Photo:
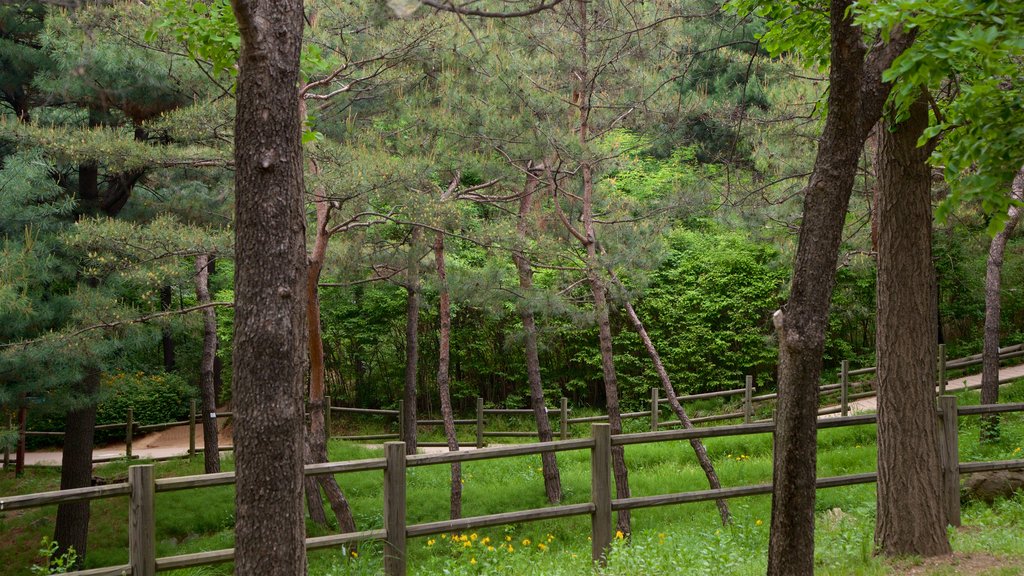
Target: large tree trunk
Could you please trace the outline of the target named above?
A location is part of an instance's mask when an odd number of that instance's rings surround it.
[[[204,342],[200,366],[200,387],[202,403],[202,416],[204,447],[204,469],[207,474],[220,472],[218,429],[216,414],[216,398],[214,386],[214,360],[216,353],[217,338],[216,327],[216,312],[211,306],[203,310]],[[208,267],[210,260],[208,255],[203,254],[196,257],[195,267],[196,271],[195,284],[198,304],[207,304],[211,302],[209,290],[209,272]]]
[[[936,379],[937,330],[935,273],[931,258],[932,219],[928,149],[916,144],[928,124],[928,107],[923,98],[911,105],[907,121],[882,131],[878,167],[879,202],[878,207],[879,229],[877,298],[878,471],[875,543],[878,551],[889,556],[915,555],[932,556],[952,552],[946,536],[946,515],[942,499],[935,496],[942,492],[942,471],[938,452],[934,383]]]
[[[169,373],[175,369],[175,346],[172,332],[169,326],[164,326],[161,331],[161,341],[163,358],[164,370]],[[172,306],[172,290],[171,286],[163,286],[160,291],[161,301],[161,309],[168,312]]]
[[[517,268],[519,284],[523,294],[518,303],[519,312],[524,331],[524,349],[531,400],[531,405],[537,425],[539,442],[552,442],[553,436],[547,411],[541,377],[536,324],[533,312],[527,299],[533,288],[532,281],[533,273],[529,258],[521,246],[525,246],[528,240],[528,220],[535,192],[539,181],[531,166],[520,202],[517,226],[517,234],[520,247],[512,251],[512,256]],[[548,501],[553,504],[560,502],[562,495],[562,491],[556,454],[551,452],[541,454],[545,490]]]
[[[79,385],[79,401],[86,402],[82,407],[67,412],[65,424],[60,489],[66,490],[91,486],[96,408],[95,395],[99,391],[100,373],[99,368],[89,368]],[[62,555],[72,547],[77,554],[79,568],[86,557],[90,512],[90,503],[86,501],[58,505],[53,539],[58,545],[57,556]]]
[[[828,111],[812,174],[804,195],[804,210],[789,300],[774,318],[779,343],[778,394],[773,469],[772,513],[767,572],[770,576],[814,574],[814,524],[816,465],[816,424],[818,404],[818,389],[828,314],[842,232],[860,152],[871,127],[878,121],[890,87],[881,81],[881,74],[913,38],[896,32],[888,44],[874,46],[870,53],[862,43],[862,32],[854,23],[850,8],[853,0],[833,0],[830,6],[831,62]]]
[[[999,400],[999,350],[1001,315],[1001,273],[1006,245],[1020,219],[1022,210],[1019,206],[1011,205],[1008,211],[1008,218],[1003,229],[993,237],[987,259],[985,293],[985,316],[983,354],[983,370],[981,386],[981,404],[996,404]],[[998,415],[984,416],[980,435],[982,441],[995,440],[999,438]],[[1011,198],[1016,201],[1024,201],[1024,168],[1014,178],[1011,190]]]
[[[235,419],[236,476],[235,573],[239,575],[294,576],[306,574],[305,533],[302,497],[303,483],[303,383],[304,359],[307,348],[305,222],[300,119],[298,109],[299,57],[304,23],[301,0],[233,0],[242,40],[236,94],[235,151],[236,202],[235,206],[236,292],[233,391]]]
[[[449,451],[458,451],[459,449],[450,394],[449,376],[451,319],[450,293],[447,281],[444,248],[444,234],[438,231],[434,244],[434,252],[439,284],[439,358],[437,380],[443,423],[447,443]],[[451,474],[450,515],[451,519],[461,518],[462,510],[462,480],[460,463],[451,463]]]
[[[324,350],[321,328],[318,288],[330,235],[328,228],[330,205],[322,190],[318,190],[314,200],[317,217],[313,250],[308,259],[307,306],[309,361],[309,426],[305,439],[305,458],[307,465],[328,462],[327,444],[330,434],[326,427],[325,411],[330,409],[325,404],[326,391]],[[307,505],[312,520],[322,526],[326,526],[327,521],[319,491],[322,487],[338,522],[340,532],[355,532],[355,525],[350,506],[333,475],[306,476],[305,485]]]
[[[655,347],[638,315],[630,302],[626,301],[625,306],[629,320],[640,337],[657,372],[668,401],[671,408],[684,427],[688,429],[694,428],[683,407],[677,398],[674,387]],[[689,439],[691,446],[695,453],[699,464],[707,477],[710,489],[721,489],[721,484],[707,451],[701,440],[697,438]],[[718,499],[716,502],[723,525],[728,524],[730,520],[730,514],[728,506],[724,499]]]
[[[406,445],[406,454],[416,454],[417,444],[417,431],[416,427],[417,413],[418,346],[418,328],[420,291],[418,245],[422,235],[420,228],[414,226],[411,231],[406,280],[407,301],[406,336],[406,363],[404,377],[404,414],[400,415],[403,420],[404,441]]]

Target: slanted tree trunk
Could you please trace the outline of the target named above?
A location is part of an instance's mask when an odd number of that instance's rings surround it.
[[[928,125],[928,104],[923,97],[910,106],[908,119],[881,132],[878,173],[879,201],[878,207],[879,229],[877,301],[878,468],[876,533],[876,550],[888,556],[949,554],[951,550],[946,534],[947,518],[941,494],[943,477],[938,451],[934,388],[936,377],[937,331],[935,270],[931,258],[932,219],[928,149],[916,144]]]
[[[981,404],[996,404],[999,400],[999,349],[1001,314],[1001,273],[1006,245],[1021,217],[1021,206],[1011,205],[1008,211],[1008,218],[1002,230],[994,236],[991,242],[986,266],[984,339],[983,348],[983,369],[981,387]],[[981,428],[981,441],[993,441],[999,438],[999,423],[998,414],[984,416]],[[1016,201],[1024,201],[1024,168],[1014,178],[1011,190],[1011,198]]]
[[[79,401],[85,402],[82,406],[67,413],[65,424],[60,489],[66,490],[91,486],[96,408],[95,397],[99,389],[101,372],[98,368],[89,368],[78,386]],[[80,568],[86,557],[90,512],[90,502],[80,502],[60,504],[57,510],[53,540],[58,543],[57,556],[62,555],[73,547],[77,555],[77,566]]]
[[[690,430],[694,427],[677,397],[673,385],[656,349],[646,330],[644,325],[630,302],[626,300],[625,307],[628,318],[642,341],[657,372],[670,407],[685,428]],[[699,464],[707,477],[710,489],[721,489],[721,484],[707,451],[701,440],[693,437],[689,442],[696,455]],[[730,513],[728,505],[724,499],[717,499],[716,503],[723,525],[730,523]]]
[[[175,369],[175,346],[172,332],[169,326],[164,326],[161,331],[162,336],[161,341],[163,358],[164,370],[169,373]],[[168,312],[172,306],[172,290],[171,286],[163,286],[160,291],[161,301],[161,309]]]
[[[308,325],[306,306],[308,274],[305,247],[305,220],[300,118],[297,110],[300,54],[304,21],[302,0],[234,0],[232,4],[238,21],[241,40],[236,96],[235,145],[235,248],[236,252],[233,398],[235,417],[236,478],[235,575],[298,576],[306,574],[305,533],[303,506],[303,384]]]
[[[403,418],[404,440],[407,454],[415,454],[417,447],[417,431],[416,427],[417,411],[418,346],[418,327],[420,291],[418,245],[423,233],[418,226],[411,229],[406,279],[407,303],[407,315],[405,339],[406,345],[406,363],[404,375],[404,414],[399,416]]]
[[[519,284],[524,296],[517,302],[524,331],[524,348],[532,408],[537,426],[539,442],[552,442],[553,436],[547,411],[541,377],[536,324],[533,311],[527,299],[533,288],[532,283],[533,272],[530,261],[524,250],[520,247],[513,250],[512,255],[517,268]],[[531,165],[520,201],[517,225],[517,236],[521,247],[528,242],[528,220],[535,191],[539,182],[538,176]],[[548,452],[541,455],[545,490],[548,501],[553,504],[561,501],[562,491],[556,453]]]
[[[215,415],[216,409],[216,399],[214,387],[214,360],[216,353],[217,336],[216,329],[216,312],[211,306],[203,310],[204,342],[200,366],[200,388],[202,404],[202,417],[204,448],[204,469],[207,474],[220,472],[218,425]],[[211,300],[209,289],[209,273],[208,266],[211,259],[207,254],[196,256],[195,269],[195,288],[199,304],[208,304]]]
[[[459,449],[450,394],[450,382],[449,373],[450,351],[451,317],[450,295],[446,272],[444,246],[444,233],[438,232],[433,245],[439,284],[439,358],[437,380],[444,430],[449,451],[458,451]],[[461,518],[462,510],[462,480],[460,463],[451,463],[451,474],[450,515],[451,519]]]
[[[804,208],[789,300],[773,317],[779,342],[778,393],[773,469],[772,513],[767,572],[769,576],[793,575],[810,576],[814,574],[814,523],[816,468],[816,424],[818,405],[818,388],[829,308],[842,232],[861,149],[872,127],[879,119],[890,88],[880,80],[882,73],[914,38],[897,31],[886,45],[879,42],[869,52],[862,42],[862,30],[855,25],[850,10],[852,0],[832,0],[829,9],[831,36],[828,112],[810,180],[804,192]]]
[[[305,438],[305,458],[307,465],[328,462],[327,442],[331,431],[326,430],[325,410],[329,409],[325,404],[325,368],[323,342],[321,328],[318,284],[321,276],[330,235],[328,228],[330,205],[322,190],[317,190],[314,202],[316,210],[316,232],[313,249],[308,258],[307,307],[309,358],[309,406],[308,411],[309,425]],[[340,532],[355,532],[355,525],[350,506],[333,475],[306,476],[305,487],[307,506],[312,520],[322,526],[326,526],[327,520],[319,490],[323,488],[337,520]]]

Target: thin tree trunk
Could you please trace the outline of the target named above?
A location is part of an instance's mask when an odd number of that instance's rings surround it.
[[[772,515],[767,568],[768,576],[812,576],[814,572],[814,522],[816,479],[818,388],[830,302],[843,227],[862,147],[871,129],[879,119],[891,86],[882,82],[882,73],[913,40],[913,34],[893,33],[888,44],[879,43],[869,51],[863,43],[863,31],[854,24],[850,0],[832,0],[829,10],[831,36],[828,110],[812,174],[804,194],[804,208],[789,300],[773,317],[779,343],[778,391],[773,469]]]
[[[539,442],[552,442],[553,436],[547,412],[541,377],[536,324],[533,312],[527,299],[533,289],[532,280],[533,274],[530,261],[523,248],[518,248],[511,252],[518,271],[519,284],[524,296],[517,302],[524,331],[524,349],[531,400],[531,405],[537,425]],[[517,235],[521,246],[528,242],[528,218],[533,202],[534,193],[539,181],[531,166],[520,202],[517,226]],[[551,452],[541,454],[545,490],[548,501],[553,504],[561,502],[562,490],[556,454]]]
[[[625,306],[629,320],[640,337],[654,365],[671,408],[684,427],[689,430],[694,427],[677,397],[673,385],[656,349],[643,324],[631,303],[627,299]],[[694,438],[689,441],[695,453],[699,464],[707,477],[710,489],[721,489],[721,484],[705,447],[700,439]],[[723,525],[730,523],[730,512],[725,499],[717,499],[716,503]]]
[[[214,387],[214,359],[216,352],[216,312],[211,306],[203,310],[204,342],[200,366],[200,387],[202,403],[202,418],[204,442],[204,469],[207,474],[220,472],[218,425],[215,415],[216,409],[216,399]],[[195,267],[196,271],[195,284],[198,304],[208,304],[211,300],[208,287],[209,273],[208,267],[210,260],[208,255],[203,254],[196,257]]]
[[[878,551],[889,556],[933,556],[952,552],[946,534],[947,517],[942,499],[934,497],[942,491],[942,472],[938,451],[938,434],[935,418],[934,384],[936,377],[936,322],[935,273],[931,258],[932,219],[930,185],[929,150],[916,144],[928,125],[928,103],[923,97],[910,106],[908,120],[881,132],[878,173],[879,200],[879,227],[877,305],[878,475],[875,543]]]
[[[328,461],[327,443],[330,431],[326,430],[325,407],[325,372],[323,342],[321,327],[318,288],[330,235],[328,228],[330,205],[322,190],[318,190],[314,201],[317,215],[317,226],[312,253],[308,256],[307,307],[309,358],[309,426],[305,438],[305,455],[307,464],[323,463]],[[350,506],[333,475],[319,475],[315,477],[307,477],[305,486],[307,505],[312,520],[322,526],[326,526],[326,517],[318,486],[324,490],[337,520],[340,532],[355,532],[355,524]]]
[[[164,326],[161,331],[162,335],[161,341],[163,358],[164,370],[169,373],[175,369],[175,346],[172,332],[169,326]],[[172,290],[171,286],[163,286],[160,291],[161,299],[161,309],[164,311],[170,311],[172,304]]]
[[[444,429],[449,451],[459,451],[450,394],[449,379],[451,316],[450,296],[446,273],[444,246],[444,233],[438,232],[433,246],[439,283],[439,358],[437,380]],[[460,463],[451,463],[451,474],[450,515],[451,519],[461,518],[462,510],[462,480]]]
[[[17,413],[18,429],[18,438],[16,450],[15,465],[15,477],[19,478],[23,476],[24,472],[26,448],[27,414],[26,393],[22,392],[19,396],[19,405]]]
[[[61,491],[91,486],[96,408],[95,395],[99,391],[100,373],[99,368],[89,368],[79,385],[80,401],[86,402],[81,407],[70,411],[66,415],[60,486]],[[86,501],[58,505],[53,540],[58,543],[57,557],[73,548],[77,555],[77,567],[80,568],[86,557],[90,512],[90,503]]]
[[[418,344],[419,298],[420,300],[418,244],[422,236],[421,228],[414,226],[411,231],[406,280],[407,302],[407,315],[405,339],[406,345],[406,363],[404,377],[404,404],[403,425],[404,435],[402,439],[406,445],[406,454],[416,454],[417,444],[417,431],[416,427],[417,413]]]
[[[981,386],[981,404],[996,404],[999,400],[999,349],[1001,314],[1001,273],[1006,245],[1021,217],[1021,207],[1012,204],[1008,211],[1008,218],[1002,230],[994,236],[991,242],[986,266],[984,339],[983,350],[983,370]],[[983,416],[981,431],[981,441],[994,441],[1000,437],[998,415]],[[1016,201],[1024,201],[1024,168],[1014,178],[1011,190],[1011,198]]]
[[[236,94],[235,147],[235,209],[236,291],[233,386],[236,460],[235,533],[235,575],[300,576],[307,572],[303,504],[303,381],[308,332],[306,302],[308,298],[301,123],[297,108],[300,58],[304,17],[301,0],[232,0],[241,38]]]

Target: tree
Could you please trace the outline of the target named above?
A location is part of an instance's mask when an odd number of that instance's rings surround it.
[[[217,402],[214,384],[214,364],[217,346],[216,313],[212,306],[203,310],[203,349],[200,370],[200,388],[202,400],[202,419],[204,442],[204,468],[206,473],[220,473],[220,464],[218,430],[217,420],[215,415]],[[196,257],[195,268],[195,289],[199,305],[208,305],[212,301],[209,290],[209,270],[213,258],[205,253]]]
[[[938,433],[935,423],[934,394],[937,322],[935,271],[931,256],[932,234],[931,171],[927,161],[930,150],[917,144],[928,125],[928,104],[924,94],[908,108],[904,122],[888,121],[880,137],[878,171],[878,264],[877,307],[878,473],[875,543],[877,551],[890,556],[914,555],[929,556],[951,553],[946,534],[946,514],[942,499],[934,496],[942,492],[942,470],[937,449]]]
[[[236,295],[233,390],[236,418],[236,574],[298,575],[306,572],[302,495],[303,481],[303,370],[308,325],[306,315],[307,279],[301,126],[298,107],[299,61],[304,20],[302,1],[236,0],[233,4],[241,39],[236,97],[235,142],[236,196]]]

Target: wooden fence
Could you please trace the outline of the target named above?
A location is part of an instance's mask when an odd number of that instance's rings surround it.
[[[838,406],[820,409],[819,415],[839,414],[846,417],[850,413],[849,402],[876,394],[874,390],[860,390],[872,386],[872,381],[853,381],[855,377],[875,374],[876,366],[850,370],[848,360],[842,360],[840,372],[840,382],[821,385],[818,390],[824,400],[837,402]],[[743,397],[740,411],[692,418],[691,423],[701,424],[742,418],[745,423],[753,423],[756,405],[778,398],[776,393],[754,395],[753,377],[747,375],[743,387],[727,390],[678,396],[678,400],[683,403],[714,398]],[[134,422],[132,408],[128,409],[125,422],[97,426],[96,430],[124,428],[125,432],[126,453],[124,457],[119,456],[93,460],[97,462],[133,457],[133,436],[142,433],[161,430],[174,426],[189,425],[189,457],[198,453],[196,436],[197,406],[193,399],[188,420],[141,426]],[[484,399],[477,397],[475,418],[455,420],[455,426],[475,426],[475,448],[485,447],[487,437],[536,438],[536,431],[486,430],[487,415],[533,415],[533,409],[502,409],[484,408]],[[335,439],[354,441],[398,440],[403,436],[404,404],[400,399],[397,410],[360,408],[332,406],[329,395],[325,400],[326,405],[331,407],[325,414],[327,431],[332,430],[332,414],[353,414],[376,415],[396,418],[399,431],[394,433],[364,435],[330,436]],[[662,421],[661,412],[669,399],[660,397],[660,388],[651,388],[650,410],[620,414],[623,419],[649,419],[651,431],[680,426],[678,420]],[[945,345],[939,345],[937,380],[938,395],[945,394],[949,371],[980,365],[983,355],[977,354],[956,359],[946,359]],[[558,437],[562,440],[570,439],[570,425],[608,421],[607,415],[571,418],[567,398],[561,397],[559,408],[546,408],[549,415],[558,414]],[[1000,361],[1024,356],[1024,343],[1000,348]],[[428,419],[417,421],[417,426],[443,425],[443,420]],[[27,431],[26,435],[62,436],[64,432],[39,432]],[[448,446],[439,442],[421,442],[419,446]],[[9,454],[5,446],[3,463],[5,468],[9,465]],[[218,412],[217,419],[233,416],[233,412]],[[999,380],[1001,385],[1014,379]],[[229,451],[232,447],[222,447],[221,451]],[[839,394],[834,400],[832,394]]]
[[[771,484],[766,484],[617,499],[612,497],[611,447],[703,438],[774,433],[773,421],[748,424],[616,435],[612,436],[606,423],[593,423],[591,437],[476,450],[406,456],[403,442],[386,442],[384,458],[306,465],[306,476],[373,470],[383,470],[384,506],[383,529],[306,538],[306,550],[334,547],[362,541],[377,540],[384,541],[384,572],[389,576],[406,575],[406,540],[410,538],[509,524],[583,515],[591,516],[592,559],[601,563],[612,539],[612,512],[771,493]],[[587,502],[409,525],[406,518],[406,471],[410,467],[494,459],[572,450],[589,450],[591,454],[591,501]],[[234,549],[227,549],[157,558],[155,550],[155,493],[233,484],[235,472],[160,479],[155,479],[152,464],[131,466],[127,483],[0,498],[0,512],[64,503],[122,496],[129,497],[129,564],[72,572],[74,576],[149,576],[161,571],[233,561]],[[937,416],[943,480],[942,492],[933,496],[944,500],[951,523],[960,524],[960,475],[982,471],[1024,469],[1024,459],[990,462],[958,462],[958,421],[961,416],[1024,411],[1024,403],[958,407],[955,395],[939,398]],[[817,479],[818,489],[875,482],[877,473],[861,473]],[[820,429],[877,423],[875,414],[819,419]]]

